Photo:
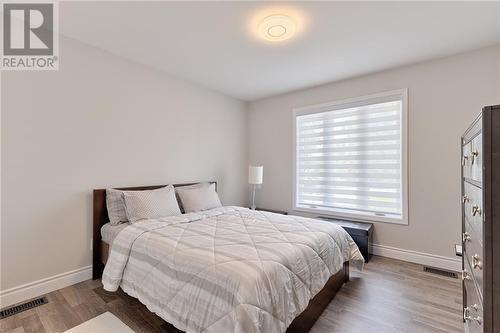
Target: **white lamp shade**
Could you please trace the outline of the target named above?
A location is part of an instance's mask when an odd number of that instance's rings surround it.
[[[248,183],[257,185],[258,184],[262,184],[263,182],[263,166],[249,166]]]

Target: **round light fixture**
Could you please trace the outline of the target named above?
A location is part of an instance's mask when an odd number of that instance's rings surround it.
[[[266,17],[260,22],[259,27],[259,32],[260,36],[266,40],[271,41],[282,41],[291,38],[295,33],[297,29],[297,26],[294,20],[288,16],[284,15],[271,15]]]

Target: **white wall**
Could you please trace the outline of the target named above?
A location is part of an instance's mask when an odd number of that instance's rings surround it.
[[[90,241],[92,236],[92,189],[105,187],[161,184],[207,180],[218,180],[221,199],[224,204],[243,204],[246,199],[246,160],[245,107],[244,103],[197,86],[174,79],[159,72],[65,38],[61,38],[60,51],[60,70],[43,72],[2,72],[1,130],[2,180],[1,245],[1,290],[91,265]]]
[[[292,109],[299,107],[403,88],[409,88],[409,226],[380,223],[375,224],[374,243],[391,247],[451,258],[454,254],[453,245],[460,242],[461,229],[460,215],[460,136],[484,105],[500,104],[500,47],[493,47],[460,55],[379,73],[290,93],[254,102],[249,104],[248,131],[249,163],[264,165],[264,183],[257,195],[257,206],[285,210],[292,210],[293,149],[292,126]]]

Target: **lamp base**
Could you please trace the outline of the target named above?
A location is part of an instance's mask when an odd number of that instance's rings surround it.
[[[255,193],[256,185],[254,184],[252,184],[252,202],[251,209],[254,210],[256,209],[255,200]]]

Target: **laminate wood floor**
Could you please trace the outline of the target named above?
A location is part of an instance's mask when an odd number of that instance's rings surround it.
[[[340,291],[313,327],[310,333],[355,332],[371,333],[402,332],[464,332],[461,316],[461,297],[460,280],[423,272],[422,266],[397,260],[374,256],[362,272],[351,270],[351,279]],[[46,295],[49,303],[13,316],[0,320],[0,332],[60,332],[73,327],[104,312],[110,311],[136,332],[155,332],[176,333],[180,332],[149,311],[138,301],[122,292],[110,293],[104,291],[99,280],[93,281],[89,280],[66,288],[55,291]]]

